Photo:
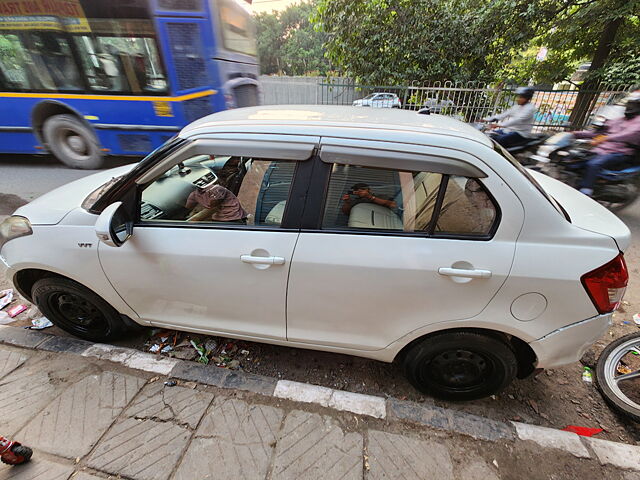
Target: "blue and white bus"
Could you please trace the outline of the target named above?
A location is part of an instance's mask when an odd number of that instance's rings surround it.
[[[244,0],[0,0],[0,153],[49,153],[73,168],[101,168],[106,155],[144,155],[164,142],[189,122],[215,111],[258,104],[258,67],[255,35],[248,3]]]

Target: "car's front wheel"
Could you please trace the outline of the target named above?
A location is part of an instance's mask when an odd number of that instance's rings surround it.
[[[100,297],[90,290],[74,281],[67,279],[54,277],[38,280],[32,287],[32,298],[42,313],[55,325],[73,335],[89,341],[104,342],[112,341],[120,337],[127,331],[127,327],[118,312]]]
[[[481,398],[498,393],[512,381],[517,372],[517,360],[513,349],[505,342],[491,336],[480,333],[467,331],[457,331],[433,335],[422,340],[412,346],[407,353],[404,359],[405,374],[412,385],[420,391],[440,399],[451,400],[471,400]]]

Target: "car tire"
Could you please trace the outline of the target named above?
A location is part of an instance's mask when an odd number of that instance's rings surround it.
[[[110,305],[99,296],[87,288],[71,280],[56,277],[37,280],[32,289],[32,297],[41,312],[55,325],[69,333],[82,339],[97,342],[106,342],[115,340],[123,336],[128,329],[120,314]]]
[[[480,333],[467,331],[458,331],[433,335],[414,344],[409,350],[404,358],[404,369],[406,377],[415,388],[424,393],[440,399],[461,401],[478,399],[498,393],[511,383],[517,372],[518,366],[517,359],[511,346],[498,338]]]
[[[50,117],[43,124],[43,137],[50,151],[59,161],[72,168],[81,169],[98,169],[104,166],[105,158],[101,152],[99,143],[93,131],[75,116],[70,114],[63,114]]]

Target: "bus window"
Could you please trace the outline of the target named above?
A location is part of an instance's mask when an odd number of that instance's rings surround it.
[[[35,87],[50,90],[83,90],[79,73],[68,42],[59,32],[37,31],[23,35],[23,40],[30,54],[36,74],[40,84]]]
[[[23,90],[33,88],[28,76],[28,55],[22,45],[18,36],[11,34],[0,34],[0,72],[8,89],[13,90]]]
[[[154,38],[123,34],[119,23],[108,20],[96,20],[90,19],[93,35],[75,36],[76,45],[82,59],[82,64],[91,90],[126,92],[166,92],[167,88],[166,78],[163,72],[155,40]],[[148,29],[153,27],[145,25]]]
[[[221,0],[217,2],[221,26],[221,30],[224,47],[228,50],[254,56],[257,54],[253,21],[249,12],[246,10],[234,0]]]

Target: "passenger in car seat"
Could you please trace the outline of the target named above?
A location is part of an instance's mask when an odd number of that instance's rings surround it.
[[[371,203],[393,209],[397,208],[397,203],[394,201],[389,199],[385,199],[375,196],[368,185],[364,183],[357,183],[352,186],[351,190],[342,197],[343,204],[342,207],[342,212],[348,216],[354,206],[360,203]]]
[[[216,184],[203,189],[199,188],[191,192],[185,205],[186,209],[193,209],[197,204],[205,208],[210,216],[211,220],[218,222],[227,222],[246,223],[247,213],[236,196],[231,191],[219,184]],[[198,215],[199,220],[201,215]]]

